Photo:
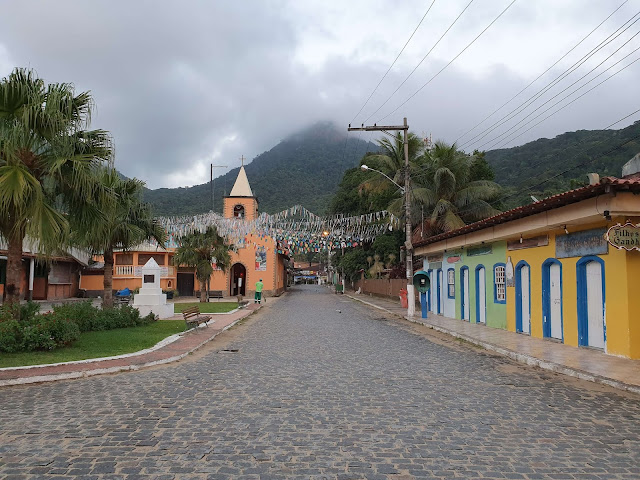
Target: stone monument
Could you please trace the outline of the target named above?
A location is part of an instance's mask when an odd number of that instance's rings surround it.
[[[133,306],[139,310],[141,316],[145,316],[152,312],[161,319],[171,318],[174,314],[174,308],[173,304],[167,304],[166,299],[166,294],[162,293],[160,283],[161,269],[152,257],[142,268],[142,275],[143,281],[139,293],[134,296],[134,302]]]

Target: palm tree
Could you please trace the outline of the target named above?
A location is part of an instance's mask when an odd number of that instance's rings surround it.
[[[205,232],[193,232],[182,237],[179,241],[179,246],[175,253],[174,260],[175,265],[183,265],[196,268],[196,276],[200,285],[200,302],[206,302],[206,288],[207,282],[213,272],[212,264],[214,260],[219,268],[225,273],[231,264],[231,257],[229,253],[231,246],[227,244],[224,238],[218,234],[217,229],[213,226],[209,226]]]
[[[12,303],[18,302],[22,267],[21,262],[24,239],[29,237],[43,256],[60,251],[68,238],[68,212],[74,211],[75,206],[84,202],[94,191],[94,175],[96,167],[111,160],[110,138],[107,132],[100,130],[87,131],[92,108],[92,98],[87,91],[76,96],[72,84],[46,84],[31,71],[24,69],[17,69],[0,81],[0,212],[0,235],[8,243],[6,282],[6,302]]]
[[[122,179],[114,168],[106,168],[98,171],[97,180],[104,190],[111,193],[112,198],[99,195],[77,212],[73,218],[74,236],[79,244],[89,247],[93,252],[104,255],[104,283],[103,308],[113,307],[113,277],[114,249],[128,250],[147,240],[155,239],[162,247],[166,241],[166,232],[153,218],[150,205],[142,202],[144,182],[137,179]]]
[[[380,148],[380,153],[366,156],[366,160],[372,167],[377,169],[389,176],[394,182],[402,186],[404,185],[405,177],[405,164],[403,135],[399,133],[391,139],[383,138],[378,141]],[[421,160],[421,156],[424,146],[423,141],[416,135],[412,133],[408,133],[409,159],[410,170],[412,171],[418,168]],[[378,174],[374,174],[367,180],[361,184],[361,188],[376,192],[384,191],[394,187],[389,180]]]
[[[449,145],[443,142],[436,142],[434,148],[429,151],[425,152],[421,172],[411,177],[415,184],[413,191],[414,196],[425,208],[429,212],[428,219],[425,224],[431,235],[456,229],[468,224],[499,213],[489,202],[495,199],[501,187],[494,182],[487,180],[478,180],[471,177],[475,158],[459,151],[455,144]]]

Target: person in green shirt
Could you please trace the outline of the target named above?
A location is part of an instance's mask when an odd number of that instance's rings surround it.
[[[260,280],[255,284],[255,292],[254,303],[256,303],[260,304],[261,302],[263,286],[262,279],[258,279]]]

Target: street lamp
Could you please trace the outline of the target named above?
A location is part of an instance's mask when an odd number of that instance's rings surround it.
[[[364,171],[373,171],[378,173],[382,175],[390,181],[399,188],[402,194],[406,193],[405,192],[405,191],[404,187],[403,187],[397,183],[387,175],[381,171],[374,169],[370,167],[365,164],[364,164],[359,168]]]

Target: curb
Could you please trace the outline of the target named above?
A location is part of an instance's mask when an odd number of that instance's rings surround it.
[[[141,369],[173,362],[181,360],[215,338],[222,333],[259,310],[253,310],[253,311],[237,319],[215,334],[184,353],[163,359],[149,362],[137,365],[125,365],[114,367],[75,372],[70,372],[59,374],[28,377],[4,380],[0,380],[0,387],[38,383],[51,382],[61,380],[75,379],[88,377],[105,374],[110,374],[128,371],[136,371]],[[136,356],[138,352],[131,354],[125,354],[131,356]],[[114,358],[105,357],[100,360],[105,360]],[[150,348],[155,350],[155,346]]]
[[[392,311],[380,306],[352,296],[347,294],[346,296],[354,300],[384,311],[397,317],[402,318],[410,322],[422,325],[434,330],[463,340],[521,363],[584,380],[609,386],[624,391],[640,394],[640,387],[622,382],[557,363],[543,360],[530,355],[524,354],[473,338],[445,328],[431,324],[422,322],[416,318],[412,318],[398,314]]]

